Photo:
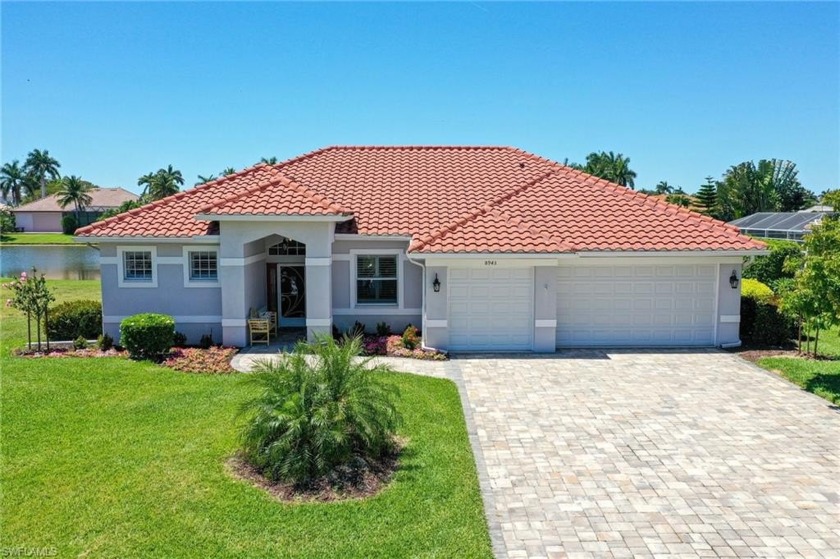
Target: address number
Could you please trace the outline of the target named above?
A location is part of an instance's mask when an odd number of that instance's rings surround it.
[[[497,261],[493,260],[486,260],[484,263],[485,266],[495,266],[497,265]]]

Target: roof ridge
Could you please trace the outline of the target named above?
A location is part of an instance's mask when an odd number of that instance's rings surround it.
[[[107,224],[117,223],[131,216],[137,215],[175,200],[183,198],[184,196],[191,195],[200,190],[203,190],[244,174],[260,167],[269,166],[261,162],[231,174],[213,180],[194,187],[151,202],[125,212],[120,213],[101,221],[98,221],[76,230],[75,234],[86,234],[99,228],[103,227]]]
[[[219,201],[210,204],[199,209],[197,213],[208,213],[213,209],[220,209],[228,204],[244,198],[255,193],[280,184],[284,186],[291,187],[295,192],[304,196],[324,209],[341,213],[353,213],[330,200],[322,194],[309,188],[286,176],[278,169],[274,166],[269,166],[277,173],[276,177],[264,182],[235,193]]]

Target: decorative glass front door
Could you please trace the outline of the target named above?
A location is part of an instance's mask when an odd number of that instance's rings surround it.
[[[280,265],[280,287],[279,292],[280,302],[279,306],[280,310],[279,321],[281,327],[297,327],[306,325],[305,290],[305,266],[294,266]]]

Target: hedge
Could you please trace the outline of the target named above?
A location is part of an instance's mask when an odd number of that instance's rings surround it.
[[[781,346],[789,342],[795,334],[795,322],[781,313],[776,305],[773,291],[766,285],[756,280],[744,279],[742,287],[741,308],[740,337],[745,344],[759,346]]]
[[[120,323],[120,344],[129,352],[129,356],[133,359],[145,359],[160,360],[168,354],[174,343],[175,329],[175,322],[172,316],[150,313],[144,313],[127,317]]]
[[[88,340],[97,339],[102,332],[102,307],[100,302],[92,300],[74,300],[61,303],[49,309],[46,324],[46,329],[49,339],[56,341],[68,341],[75,340],[81,336]]]

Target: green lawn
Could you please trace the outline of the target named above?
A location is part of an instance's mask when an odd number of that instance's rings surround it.
[[[7,233],[0,236],[0,243],[4,244],[19,245],[45,245],[68,244],[75,244],[72,235],[66,235],[62,233]]]
[[[491,551],[475,469],[456,387],[450,381],[400,374],[386,377],[401,389],[399,407],[405,421],[399,433],[409,440],[394,480],[380,495],[361,501],[324,504],[282,504],[255,488],[229,476],[223,463],[237,448],[236,408],[255,390],[239,375],[199,375],[179,373],[154,365],[119,359],[27,359],[7,357],[8,348],[25,340],[25,324],[12,309],[2,308],[2,405],[0,485],[3,489],[0,513],[4,546],[55,547],[59,557],[384,557],[491,557]],[[98,281],[50,281],[61,299],[98,298]]]

